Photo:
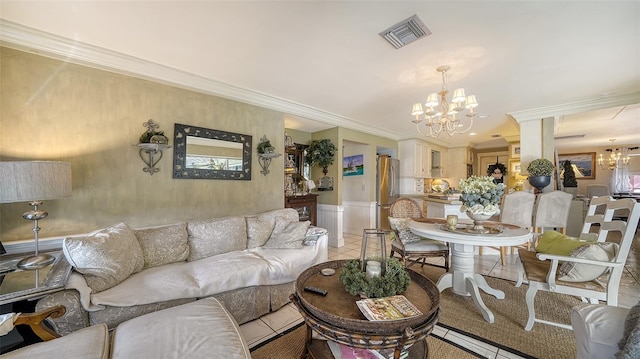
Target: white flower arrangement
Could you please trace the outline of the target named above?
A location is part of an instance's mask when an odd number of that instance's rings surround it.
[[[505,186],[503,183],[495,184],[492,176],[472,176],[466,179],[461,179],[458,186],[462,193],[461,197],[463,204],[461,207],[461,212],[469,211],[474,214],[480,214],[491,215],[499,212],[499,204],[504,191]]]

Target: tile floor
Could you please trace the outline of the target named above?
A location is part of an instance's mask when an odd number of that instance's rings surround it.
[[[280,310],[248,323],[241,325],[241,330],[250,347],[255,347],[276,335],[280,334],[302,322],[302,318],[293,304],[288,304]],[[640,297],[640,240],[640,231],[636,236],[633,247],[628,259],[625,272],[620,286],[619,299],[619,306],[630,307],[635,305]],[[444,338],[476,353],[481,357],[497,359],[516,358],[521,358],[511,353],[438,326],[433,331],[434,335]],[[505,266],[501,266],[499,253],[495,251],[493,255],[490,249],[484,249],[484,255],[475,257],[476,271],[482,274],[516,281],[515,255],[509,255]],[[345,245],[339,248],[329,247],[329,260],[359,258],[362,239],[362,235],[353,235],[344,233]],[[442,265],[443,259],[432,259],[432,261],[440,261]]]

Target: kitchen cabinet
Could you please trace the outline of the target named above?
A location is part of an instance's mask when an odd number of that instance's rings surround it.
[[[426,178],[431,176],[431,148],[427,143],[415,140],[398,141],[398,156],[400,160],[400,177]]]
[[[446,167],[446,158],[447,154],[446,151],[441,151],[431,150],[431,170],[430,177],[435,178],[448,177],[447,171],[445,171]]]
[[[313,226],[317,226],[317,194],[308,194],[304,195],[285,196],[284,208],[292,208],[298,211],[300,221],[310,221]]]

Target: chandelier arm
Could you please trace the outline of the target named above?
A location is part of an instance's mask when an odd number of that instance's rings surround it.
[[[419,123],[416,123],[416,131],[421,135],[426,137],[437,137],[437,135],[435,136],[433,135],[433,131],[432,131],[431,127],[429,127],[431,132],[431,134],[427,134],[422,132],[420,129]]]
[[[469,117],[469,124],[467,128],[463,130],[458,131],[454,132],[457,134],[461,134],[466,132],[470,130],[473,125],[473,117]]]

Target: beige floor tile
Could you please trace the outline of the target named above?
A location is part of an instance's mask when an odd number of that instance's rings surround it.
[[[267,325],[266,323],[259,319],[246,323],[240,326],[240,330],[243,336],[247,343],[250,348],[259,344],[263,342],[276,335],[276,332]]]

